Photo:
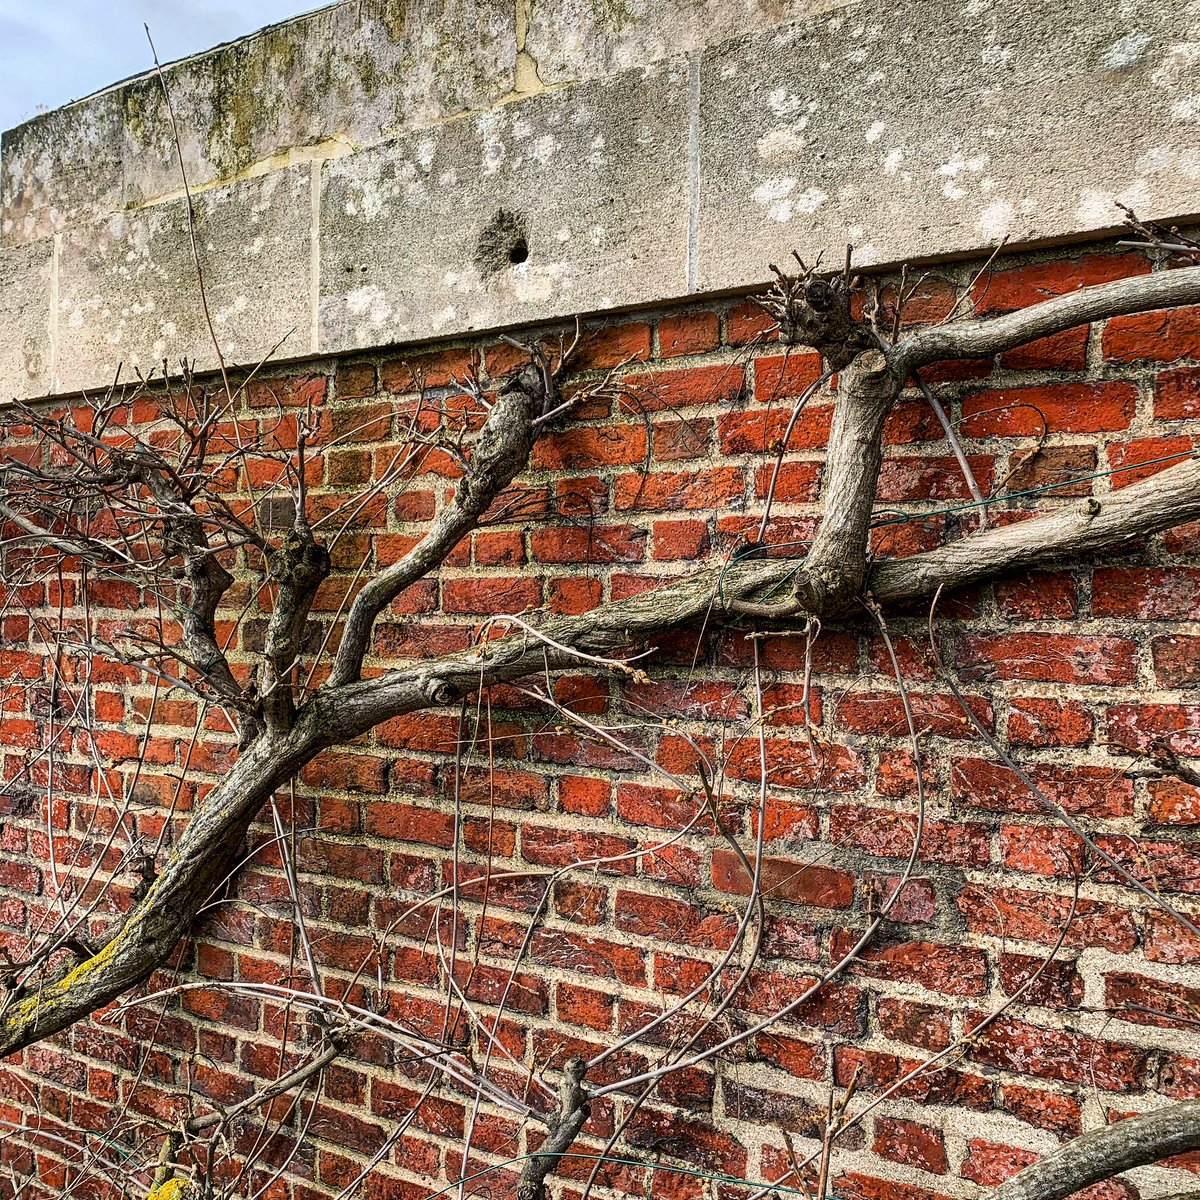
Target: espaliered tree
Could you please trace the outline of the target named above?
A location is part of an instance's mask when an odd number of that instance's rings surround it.
[[[1078,500],[1026,520],[980,528],[936,549],[897,559],[876,560],[868,549],[888,415],[907,388],[925,389],[920,372],[947,360],[993,356],[1069,328],[1125,314],[1200,302],[1200,266],[1187,265],[1079,290],[991,320],[962,319],[907,332],[878,305],[859,316],[861,292],[847,264],[842,271],[781,273],[761,302],[777,323],[780,343],[818,350],[837,389],[815,539],[804,554],[784,555],[761,541],[675,581],[575,616],[498,618],[474,647],[363,677],[380,616],[419,581],[429,578],[488,516],[523,470],[541,432],[565,426],[589,392],[565,388],[575,343],[523,347],[524,364],[501,380],[464,379],[457,408],[440,408],[419,388],[407,439],[372,494],[387,495],[425,455],[447,454],[460,465],[457,486],[420,541],[391,565],[366,576],[332,624],[312,607],[331,560],[306,490],[305,455],[321,451],[313,412],[298,417],[286,449],[242,436],[237,418],[244,389],[206,387],[186,374],[172,385],[137,389],[138,405],[118,391],[86,407],[10,406],[0,421],[43,452],[0,462],[0,505],[7,583],[17,584],[30,572],[66,569],[88,586],[109,577],[136,583],[165,614],[157,624],[137,621],[121,642],[80,641],[80,649],[138,666],[168,687],[186,688],[228,714],[238,730],[238,756],[225,776],[196,803],[167,854],[147,860],[123,917],[100,929],[92,909],[76,898],[0,974],[0,1058],[72,1026],[147,981],[170,957],[204,903],[238,865],[250,826],[311,760],[395,717],[428,709],[455,709],[497,684],[540,679],[585,665],[634,674],[639,653],[665,631],[700,623],[784,624],[836,620],[866,604],[873,613],[1038,565],[1057,564],[1200,518],[1200,460],[1194,457],[1101,499]],[[1005,1185],[1004,1200],[1050,1200],[1128,1167],[1200,1147],[1200,1109],[1195,1101],[1088,1134]],[[585,1063],[575,1062],[554,1104],[518,1106],[550,1127],[543,1154],[525,1164],[522,1200],[540,1200],[547,1176],[580,1132],[591,1095]],[[239,675],[225,655],[219,620],[252,575],[270,610],[253,676]],[[335,1059],[351,1028],[377,1028],[377,1016],[344,1003],[320,1008],[310,996],[326,1040],[310,1064],[253,1098],[263,1105]],[[284,507],[257,502],[244,488],[249,461],[274,462],[291,498]],[[420,1045],[432,1060],[486,1103],[504,1098],[444,1046]],[[167,1149],[231,1120],[228,1113],[193,1119]],[[310,688],[304,672],[331,642],[337,646],[325,681]],[[589,388],[612,395],[623,387],[619,368]],[[1189,246],[1166,250],[1186,261]]]

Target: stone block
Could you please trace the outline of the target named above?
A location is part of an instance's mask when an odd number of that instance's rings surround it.
[[[50,336],[51,293],[53,244],[50,238],[16,247],[0,248],[0,321],[6,333],[0,339],[0,404],[12,399],[39,395],[49,390],[52,365],[52,348]]]
[[[761,280],[763,262],[783,260],[794,247],[806,258],[840,262],[847,241],[856,245],[856,261],[865,265],[975,251],[1007,236],[1012,244],[1114,228],[1123,220],[1115,200],[1130,204],[1146,217],[1200,212],[1200,95],[1195,94],[1194,22],[1181,5],[1094,6],[1081,0],[956,5],[872,0],[845,11],[747,36],[704,51],[701,70],[698,286],[704,292]]]
[[[475,115],[407,135],[386,146],[325,164],[321,214],[320,350],[332,351],[411,341],[637,303],[686,291],[688,96],[686,60],[675,59],[651,69],[630,71],[614,79],[546,92]]]
[[[73,228],[62,236],[57,311],[58,344],[56,392],[99,386],[111,380],[121,364],[124,377],[159,369],[164,358],[176,366],[181,356],[194,360],[199,370],[214,370],[218,364],[201,302],[184,201],[178,200],[111,216],[92,224]],[[226,362],[252,366],[279,346],[276,357],[291,357],[308,352],[311,342],[311,167],[305,166],[275,172],[256,180],[204,191],[195,196],[195,233],[203,267],[208,308]]]
[[[0,147],[0,246],[18,246],[56,233],[68,226],[123,208],[123,165],[124,117],[120,91],[113,90],[40,116],[4,133]]]
[[[516,54],[515,11],[511,0],[350,0],[272,27],[168,68],[167,76],[191,185],[232,178],[255,164],[271,164],[273,157],[326,156],[376,144],[406,128],[493,104],[512,89]],[[137,204],[179,191],[179,165],[159,79],[151,74],[125,86],[124,160],[128,203]]]
[[[752,31],[771,28],[787,22],[813,19],[821,13],[847,6],[852,0],[689,0],[685,3],[663,3],[659,0],[534,0],[524,47],[536,64],[538,77],[546,85],[599,77],[703,48]]]

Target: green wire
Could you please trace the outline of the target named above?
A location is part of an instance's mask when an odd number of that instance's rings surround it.
[[[803,1196],[809,1195],[803,1189],[754,1181],[721,1173],[710,1173],[688,1168],[601,1155],[569,1152],[558,1155],[548,1152],[531,1152],[481,1169],[426,1196],[423,1200],[435,1200],[464,1183],[472,1181],[489,1173],[532,1159],[541,1157],[572,1158],[611,1163],[649,1169],[653,1171],[666,1171],[712,1181]]]
[[[1079,483],[1113,475],[1170,460],[1194,457],[1193,453],[1182,451],[1136,463],[1114,468],[1014,492],[978,501],[974,500],[923,512],[906,514],[902,513],[890,518],[872,523],[873,528],[925,518],[1003,502],[1021,497],[1038,494]]]
[[[921,512],[904,513],[898,510],[879,510],[896,514],[872,521],[870,528],[879,528],[996,504],[1024,497],[1041,494],[1078,483],[1105,477],[1163,462],[1194,457],[1193,453],[1182,451],[1144,461],[1038,486],[978,501],[972,500]],[[724,607],[723,583],[726,573],[739,562],[747,560],[762,550],[771,550],[811,544],[811,539],[786,541],[762,545],[755,543],[741,548],[733,554],[723,567],[718,578],[718,599]],[[763,598],[767,599],[782,587],[802,566],[802,559],[793,569],[775,583]]]

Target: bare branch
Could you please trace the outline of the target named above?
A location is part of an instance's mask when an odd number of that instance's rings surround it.
[[[1171,1156],[1200,1149],[1200,1099],[1173,1104],[1163,1109],[1118,1121],[1076,1138],[1027,1167],[993,1192],[993,1200],[1057,1200],[1130,1169],[1151,1164]]]
[[[1075,326],[1115,317],[1175,306],[1200,303],[1200,268],[1182,268],[1145,276],[1135,276],[1081,289],[1011,313],[989,319],[939,325],[914,332],[897,344],[894,361],[898,368],[916,369],[933,362],[958,358],[985,358]]]

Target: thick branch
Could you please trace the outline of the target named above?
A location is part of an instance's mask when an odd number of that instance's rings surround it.
[[[844,610],[860,594],[866,575],[871,516],[882,459],[883,424],[904,384],[904,376],[895,374],[881,350],[869,350],[855,358],[842,374],[829,441],[826,479],[822,499],[823,520],[793,588],[803,609],[816,615],[832,615]]]
[[[1200,1149],[1200,1100],[1193,1100],[1120,1121],[1076,1138],[1020,1172],[993,1193],[993,1200],[1059,1200],[1094,1183],[1108,1179],[1126,1170],[1154,1163],[1174,1155]]]
[[[939,588],[957,588],[1007,572],[1062,560],[1158,532],[1200,517],[1200,459],[1193,458],[1099,499],[1089,498],[1040,516],[971,535],[939,548],[903,559],[879,562],[871,573],[868,588],[880,602],[888,603],[930,596]]]
[[[145,896],[130,910],[120,930],[102,949],[57,980],[44,985],[22,998],[10,1000],[0,1013],[0,1059],[71,1025],[147,978],[167,958],[209,896],[222,884],[241,850],[251,820],[275,788],[293,776],[322,746],[318,731],[310,723],[296,727],[286,741],[263,736],[242,752],[228,776],[198,804],[184,833]]]
[[[10,1006],[0,1020],[0,1058],[71,1024],[146,978],[185,933],[196,911],[234,863],[250,820],[270,794],[324,748],[359,735],[386,719],[429,707],[450,704],[479,689],[538,671],[567,667],[576,661],[570,651],[602,655],[646,642],[665,631],[704,619],[713,626],[737,617],[735,602],[778,591],[792,580],[801,564],[782,558],[711,567],[651,591],[602,606],[585,615],[546,620],[540,631],[567,650],[555,649],[527,632],[342,687],[323,687],[302,710],[285,738],[262,736],[240,756],[229,776],[206,796],[156,882],[109,944],[61,980]],[[1200,517],[1200,461],[1193,459],[1098,501],[1082,501],[1023,522],[972,535],[952,545],[905,559],[876,564],[868,576],[866,587],[883,604],[932,595],[940,587],[955,587],[1155,532]],[[790,611],[806,612],[797,600]]]
[[[290,726],[294,708],[291,686],[293,672],[300,649],[305,624],[318,588],[329,572],[330,560],[327,551],[316,540],[307,526],[299,518],[282,545],[271,553],[268,560],[271,575],[280,585],[272,612],[264,645],[261,696],[263,714],[269,728],[280,730]]]
[[[452,502],[440,512],[424,538],[395,564],[375,576],[360,590],[349,612],[330,682],[336,686],[356,680],[370,645],[375,619],[403,590],[438,566],[478,521],[496,497],[524,467],[537,431],[535,420],[546,404],[545,374],[532,363],[503,388],[477,438],[467,470],[459,482]]]
[[[920,330],[901,341],[892,355],[897,367],[915,368],[946,359],[988,357],[1069,328],[1117,316],[1200,302],[1200,266],[1127,278],[1084,288],[1005,315],[983,320],[946,324]]]
[[[558,1111],[550,1131],[538,1152],[529,1157],[522,1171],[516,1194],[518,1200],[546,1200],[545,1178],[556,1168],[579,1134],[589,1115],[588,1094],[583,1083],[588,1065],[581,1058],[573,1058],[565,1064]]]
[[[903,559],[875,563],[864,586],[883,605],[931,596],[940,588],[956,588],[1017,570],[1067,559],[1074,555],[1151,534],[1200,517],[1200,460],[1192,459],[1100,500],[1085,500],[1024,521],[970,535],[951,545]],[[549,619],[538,628],[552,642],[590,655],[606,655],[646,643],[662,632],[704,619],[711,625],[727,623],[757,596],[778,596],[806,565],[789,559],[768,559],[712,567],[635,596],[606,604],[583,615]],[[450,704],[493,683],[510,681],[532,672],[570,666],[574,657],[524,633],[390,672],[364,682],[323,690],[309,704],[320,712],[319,723],[340,740],[356,737],[381,721],[426,707]],[[803,600],[797,596],[774,612],[779,617],[809,616]]]

